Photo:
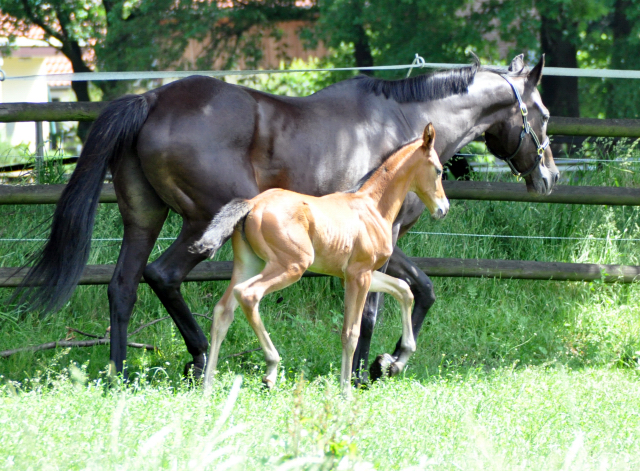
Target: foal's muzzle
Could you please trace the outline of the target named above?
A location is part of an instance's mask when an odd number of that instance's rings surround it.
[[[436,208],[432,211],[431,216],[435,219],[440,219],[446,216],[449,210],[449,202],[447,198],[443,198],[436,201]]]

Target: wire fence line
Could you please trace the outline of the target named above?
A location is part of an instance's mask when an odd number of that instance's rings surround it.
[[[466,67],[470,64],[434,63],[426,63],[398,65],[363,67],[348,67],[305,69],[227,70],[170,71],[143,71],[121,72],[91,72],[56,74],[44,74],[17,76],[5,76],[3,80],[86,81],[108,80],[119,81],[127,81],[161,79],[174,79],[187,77],[193,75],[202,75],[214,77],[235,76],[248,76],[290,73],[327,72],[358,71],[397,70],[424,68],[446,69]],[[545,67],[544,72],[545,76],[560,76],[594,78],[640,79],[640,71],[630,70],[604,69],[587,69],[552,67]],[[489,66],[498,70],[502,69],[506,72],[506,66]]]
[[[457,237],[494,238],[501,238],[531,240],[560,240],[583,241],[625,242],[640,242],[640,238],[614,238],[592,237],[575,237],[553,236],[537,236],[515,235],[479,234],[463,233],[436,232],[414,231],[410,231],[406,234],[423,235]],[[49,239],[41,238],[0,238],[0,242],[45,242]],[[93,238],[91,242],[122,242],[122,238]],[[169,241],[173,242],[177,238],[167,237],[155,239],[158,241]]]

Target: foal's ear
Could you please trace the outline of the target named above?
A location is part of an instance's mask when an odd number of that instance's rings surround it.
[[[436,134],[435,129],[431,122],[425,127],[423,137],[423,145],[426,149],[427,148],[433,147]]]
[[[524,54],[520,54],[516,56],[515,56],[510,65],[509,66],[508,71],[510,72],[519,73],[524,67]]]
[[[545,61],[545,56],[543,53],[538,63],[528,74],[526,81],[526,87],[534,88],[538,86],[541,80],[542,76],[542,72],[544,67]]]

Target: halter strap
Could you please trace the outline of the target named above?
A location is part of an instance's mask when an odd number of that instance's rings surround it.
[[[523,177],[532,173],[538,166],[542,160],[544,152],[549,145],[548,135],[542,144],[535,132],[531,127],[527,119],[528,109],[514,83],[505,75],[500,74],[501,77],[506,80],[513,90],[521,112],[523,122],[523,126],[520,135],[518,145],[514,152],[507,156],[502,156],[495,152],[487,145],[488,150],[494,155],[507,163],[515,177]],[[517,155],[521,148],[526,134],[530,135],[537,149],[537,154],[535,162],[529,169],[524,172],[519,172],[515,167],[511,160]]]

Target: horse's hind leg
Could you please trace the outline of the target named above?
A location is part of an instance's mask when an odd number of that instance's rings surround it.
[[[192,314],[180,291],[180,286],[187,275],[198,263],[205,259],[206,255],[190,252],[189,248],[200,238],[209,221],[205,221],[193,223],[184,219],[181,233],[171,246],[155,261],[147,266],[144,272],[144,278],[156,294],[174,321],[184,339],[188,352],[193,356],[193,363],[188,363],[185,368],[185,375],[193,364],[193,373],[196,377],[200,376],[205,366],[205,353],[208,346],[208,342],[204,333]]]
[[[395,361],[391,361],[388,370],[389,376],[394,376],[401,372],[406,364],[409,358],[416,351],[416,345],[413,333],[411,321],[411,309],[414,297],[408,285],[405,281],[399,279],[380,272],[373,272],[372,281],[369,291],[376,292],[382,292],[391,295],[399,302],[401,307],[402,325],[401,353]],[[386,357],[383,361],[389,361]]]
[[[114,274],[108,288],[108,294],[110,309],[110,358],[117,372],[122,372],[126,357],[127,339],[127,328],[136,299],[137,288],[151,251],[168,213],[168,209],[144,177],[138,161],[134,156],[127,154],[118,162],[118,167],[113,169],[113,178],[120,211],[123,219],[124,229],[123,241]]]
[[[277,367],[280,357],[263,324],[259,312],[259,301],[267,294],[284,288],[298,281],[310,264],[288,263],[286,267],[275,262],[269,262],[259,275],[235,286],[234,294],[243,310],[250,325],[254,329],[264,353],[267,367],[263,381],[268,388],[272,388],[275,384],[277,373]]]

